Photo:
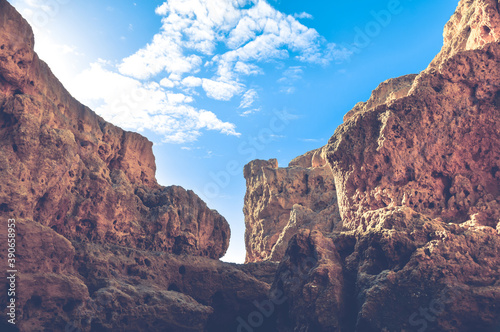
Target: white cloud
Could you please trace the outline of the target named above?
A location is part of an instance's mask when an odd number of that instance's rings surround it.
[[[283,76],[277,81],[280,83],[292,83],[295,81],[302,79],[303,70],[301,66],[292,66],[288,68],[283,72]]]
[[[201,130],[215,130],[227,135],[238,136],[235,124],[221,121],[214,113],[202,109],[198,110],[188,104],[194,99],[181,93],[174,93],[164,89],[160,84],[153,82],[143,82],[120,74],[106,68],[107,64],[102,61],[93,64],[76,78],[69,88],[77,98],[93,107],[96,112],[106,120],[125,128],[140,131],[149,130],[164,136],[163,141],[171,143],[181,143],[194,141],[202,134]]]
[[[245,62],[238,61],[234,66],[234,71],[239,74],[242,74],[247,76],[254,75],[264,74],[264,71],[259,67],[257,65],[244,63]]]
[[[261,111],[261,108],[257,108],[255,109],[250,109],[246,110],[240,114],[240,116],[245,117],[246,117],[253,114],[257,113]]]
[[[328,42],[315,30],[304,25],[297,19],[312,19],[311,15],[304,12],[290,16],[275,9],[265,0],[168,0],[158,6],[155,11],[161,18],[161,28],[144,47],[118,61],[116,66],[101,60],[92,64],[75,79],[63,79],[73,93],[107,120],[131,130],[150,130],[163,136],[165,142],[190,142],[196,140],[205,130],[214,130],[227,135],[239,136],[234,124],[220,120],[214,112],[196,108],[195,98],[200,98],[200,86],[208,98],[220,101],[229,101],[236,96],[240,96],[240,116],[247,116],[261,111],[253,105],[258,97],[256,90],[247,87],[248,76],[263,75],[266,63],[280,61],[289,66],[291,61],[302,66],[290,66],[279,81],[282,92],[292,93],[296,90],[292,83],[301,79],[306,63],[324,65],[336,61],[341,61],[351,56],[348,51]],[[31,10],[31,14],[41,11],[50,14],[52,9],[45,0],[19,0],[24,2]],[[71,53],[78,54],[77,50],[69,45],[62,45],[58,50],[59,54]],[[51,66],[56,72],[64,72],[64,68],[58,68],[55,60]],[[129,24],[128,31],[134,30],[134,26]]]
[[[177,74],[196,73],[203,64],[215,65],[218,77],[210,79],[226,81],[238,80],[241,76],[260,74],[262,70],[252,62],[260,62],[272,59],[287,59],[292,55],[300,61],[325,65],[339,56],[345,56],[334,44],[328,44],[316,30],[305,26],[292,16],[279,12],[264,0],[170,0],[157,7],[155,12],[162,17],[162,30],[154,36],[152,42],[134,54],[123,60],[119,68],[121,73],[140,79],[146,79],[164,71]],[[219,46],[224,44],[229,49],[225,52],[214,54]],[[312,18],[306,12],[294,15],[298,18]]]
[[[185,103],[189,103],[193,102],[193,98],[189,96],[187,96],[181,93],[168,93],[166,94],[167,98],[167,101],[172,105],[182,104]]]
[[[160,85],[166,88],[173,88],[175,85],[173,81],[167,78],[163,78],[160,82]]]
[[[279,79],[278,78],[278,83],[282,84],[281,89],[280,87],[280,92],[287,94],[292,94],[296,91],[296,87],[294,86],[295,82],[296,82],[302,79],[303,71],[302,66],[292,66],[288,68],[283,72],[283,76]]]
[[[241,108],[245,109],[250,108],[258,97],[258,96],[257,92],[253,89],[249,89],[242,97],[242,99],[240,103],[239,108]]]
[[[309,138],[305,138],[307,139],[301,139],[299,140],[307,143],[321,143],[325,142],[325,140],[321,138],[319,139]]]
[[[139,79],[147,79],[164,71],[175,74],[181,74],[190,72],[196,70],[202,63],[201,58],[195,54],[187,55],[183,53],[179,35],[174,35],[158,34],[154,36],[153,41],[144,48],[132,55],[124,59],[118,68],[121,73]]]
[[[208,97],[212,98],[217,100],[226,101],[230,100],[234,95],[242,92],[243,88],[242,84],[235,82],[229,82],[217,81],[209,79],[202,79],[202,86],[206,93]]]
[[[296,90],[296,88],[294,87],[282,87],[280,90],[280,92],[287,94],[293,94]]]
[[[295,18],[302,19],[313,19],[313,16],[311,14],[304,12],[300,13],[297,13],[293,15]]]
[[[155,13],[161,16],[162,28],[147,45],[122,60],[117,67],[118,73],[95,65],[86,73],[82,73],[82,78],[91,74],[101,78],[103,82],[115,82],[105,87],[100,82],[86,91],[100,97],[103,104],[98,109],[102,114],[129,128],[147,129],[164,134],[166,141],[175,142],[193,141],[204,130],[215,130],[228,135],[238,135],[233,124],[219,120],[213,112],[196,109],[190,105],[198,95],[196,88],[201,87],[208,98],[229,102],[234,96],[242,94],[239,108],[245,110],[239,115],[246,116],[258,112],[259,108],[252,107],[257,97],[257,91],[246,88],[245,77],[265,74],[259,63],[292,58],[300,62],[324,65],[347,55],[333,43],[327,43],[316,30],[301,24],[296,18],[313,18],[308,13],[302,13],[291,16],[277,10],[264,0],[169,0],[157,7]],[[117,110],[112,104],[123,95],[130,95],[130,91],[138,91],[148,97],[131,110]],[[288,69],[280,80],[282,92],[292,93],[296,90],[291,84],[302,77],[303,67],[295,66]],[[153,86],[149,82],[159,81]],[[124,119],[119,118],[121,112]]]
[[[203,81],[202,79],[197,77],[191,76],[184,78],[181,83],[183,86],[188,87],[197,87],[202,85]]]

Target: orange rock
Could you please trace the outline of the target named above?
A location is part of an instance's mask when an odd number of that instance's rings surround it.
[[[33,51],[34,41],[32,30],[24,19],[5,1],[0,1],[0,133],[2,140],[0,177],[2,181],[0,192],[2,210],[13,216],[35,220],[69,239],[124,245],[135,248],[207,256],[215,259],[223,256],[229,244],[230,232],[229,225],[221,215],[211,209],[194,193],[175,186],[165,188],[157,184],[155,177],[156,166],[151,142],[141,135],[123,130],[107,122],[72,97]]]

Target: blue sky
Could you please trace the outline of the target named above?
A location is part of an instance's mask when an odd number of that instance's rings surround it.
[[[154,142],[158,182],[164,185],[176,184],[195,191],[210,207],[218,210],[230,223],[232,232],[231,245],[224,260],[238,262],[244,261],[244,219],[242,211],[245,186],[242,169],[249,160],[276,158],[283,167],[294,157],[324,145],[342,120],[343,115],[358,102],[368,99],[372,90],[385,79],[422,71],[441,48],[443,27],[455,10],[458,0],[360,0],[356,1],[194,0],[145,1],[103,0],[9,0],[32,25],[35,32],[35,49],[73,95],[107,120],[128,130],[140,132]]]

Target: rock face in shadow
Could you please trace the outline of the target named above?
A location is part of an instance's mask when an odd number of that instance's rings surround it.
[[[5,245],[8,219],[16,219],[17,267],[16,292],[17,328],[22,331],[220,331],[226,328],[236,330],[239,316],[245,316],[254,310],[253,301],[265,300],[269,286],[269,274],[274,275],[276,265],[255,266],[247,273],[239,266],[218,261],[228,248],[230,233],[228,223],[220,214],[210,208],[194,193],[177,186],[165,187],[158,185],[155,178],[155,161],[152,151],[152,143],[138,134],[125,131],[105,121],[72,97],[33,51],[34,37],[31,28],[7,1],[0,0],[0,218],[2,222],[0,237]],[[0,306],[7,307],[6,282],[0,283]],[[6,321],[8,316],[0,317],[0,329],[13,328]],[[7,260],[7,246],[2,244],[0,251],[2,259]]]
[[[244,272],[242,267],[199,256],[179,255],[157,251],[150,251],[109,244],[94,243],[87,241],[70,241],[53,230],[34,221],[18,219],[16,223],[18,248],[17,263],[21,269],[17,276],[17,325],[21,331],[36,331],[43,330],[66,331],[220,331],[225,329],[236,330],[239,317],[245,317],[255,310],[253,302],[266,300],[270,284],[258,279],[261,275],[274,274],[277,266],[253,267],[252,273]],[[0,305],[6,306],[6,296],[1,296]],[[0,290],[7,294],[3,282]],[[7,253],[2,248],[2,256]]]
[[[278,331],[412,331],[422,329],[429,331],[494,331],[500,324],[500,295],[498,263],[500,251],[500,238],[492,227],[448,224],[439,219],[432,219],[407,207],[395,207],[370,211],[365,214],[366,225],[350,232],[336,232],[326,235],[303,230],[292,239],[275,278],[272,291],[281,293],[289,300],[278,309]]]
[[[285,168],[279,168],[276,159],[266,161],[260,160],[252,161],[244,167],[244,175],[247,181],[244,210],[246,227],[245,240],[247,251],[246,262],[257,262],[266,260],[279,261],[283,258],[288,242],[301,228],[308,229],[318,229],[325,232],[331,232],[340,220],[336,200],[336,194],[331,171],[322,154],[322,150],[318,149],[295,159]]]

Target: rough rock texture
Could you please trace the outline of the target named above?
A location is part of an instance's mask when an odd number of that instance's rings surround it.
[[[260,160],[252,161],[244,167],[244,175],[247,181],[244,210],[246,227],[245,240],[247,251],[246,262],[256,262],[265,260],[280,261],[284,254],[289,241],[301,228],[308,229],[316,229],[326,232],[331,232],[340,220],[336,203],[336,194],[331,171],[324,158],[321,149],[317,149],[293,160],[287,168],[279,168],[276,159],[266,161]]]
[[[322,232],[302,229],[291,240],[285,256],[280,264],[273,286],[273,291],[284,293],[288,301],[277,308],[277,318],[279,331],[342,331],[344,326],[344,318],[348,308],[344,305],[346,298],[343,274],[343,269],[340,256],[332,240],[323,236]]]
[[[17,251],[16,263],[19,270],[16,283],[17,327],[22,331],[211,331],[236,330],[238,317],[247,315],[254,310],[253,301],[264,301],[276,265],[255,266],[247,273],[239,266],[217,261],[227,250],[230,233],[228,223],[215,211],[210,209],[194,193],[175,186],[163,188],[155,180],[155,162],[150,142],[140,135],[124,131],[108,123],[74,99],[70,95],[33,51],[34,39],[30,25],[4,0],[0,0],[0,200],[1,240],[0,255],[5,263],[7,258],[7,219],[16,218]],[[7,308],[6,282],[0,284],[0,307]],[[7,316],[0,315],[0,330],[7,331],[14,327],[6,322]]]
[[[436,69],[448,58],[459,52],[478,49],[488,43],[497,42],[500,38],[500,18],[498,0],[470,0],[468,1],[460,1],[454,14],[445,26],[443,35],[444,39],[443,47],[441,51],[430,64],[429,69]]]
[[[0,219],[17,218],[17,262],[20,268],[17,285],[18,325],[22,331],[231,331],[240,330],[320,332],[333,331],[496,331],[500,326],[500,85],[499,2],[491,0],[462,0],[446,28],[443,50],[423,73],[386,81],[377,88],[367,102],[356,105],[325,147],[295,158],[287,168],[278,168],[276,160],[251,162],[243,169],[248,188],[245,200],[247,262],[258,262],[240,266],[211,259],[220,257],[226,249],[230,234],[224,219],[206,207],[197,196],[178,187],[161,188],[155,181],[151,145],[146,139],[110,125],[70,97],[33,51],[33,36],[28,26],[5,0],[0,0]],[[254,325],[259,316],[263,319],[258,328],[242,328],[241,322]],[[0,317],[0,330],[6,330],[5,315]],[[7,246],[1,246],[0,253],[5,259]],[[0,284],[0,294],[6,294],[5,283]],[[0,305],[5,308],[7,299],[2,295]],[[6,237],[4,226],[0,231],[2,242]]]
[[[288,301],[278,308],[278,331],[414,331],[424,329],[428,331],[493,331],[500,326],[500,289],[498,259],[500,252],[500,238],[492,227],[449,224],[444,223],[439,219],[431,219],[407,207],[396,207],[370,211],[365,214],[366,225],[350,232],[335,233],[325,236],[318,232],[302,231],[291,241],[285,257],[280,265],[272,290],[284,292]]]
[[[368,102],[357,105],[345,118],[324,149],[334,176],[343,228],[330,233],[301,231],[290,241],[271,290],[284,293],[288,301],[278,308],[278,331],[497,331],[500,327],[500,38],[499,2],[487,0],[462,0],[452,18],[445,28],[443,49],[427,69],[417,76],[408,76],[382,84]]]
[[[497,227],[500,216],[500,125],[500,46],[496,41],[474,50],[460,52],[444,60],[437,70],[426,70],[417,77],[407,96],[353,115],[336,130],[327,147],[328,159],[332,167],[339,199],[340,210],[345,226],[355,226],[363,222],[361,218],[364,212],[384,207],[407,206],[432,217],[440,217],[447,222],[461,223],[471,219],[483,226]],[[474,1],[475,6],[481,7],[482,1]]]
[[[6,1],[0,1],[0,166],[0,210],[10,215],[34,220],[52,229],[69,239],[88,240],[94,242],[110,243],[143,249],[182,253],[218,258],[224,254],[229,244],[230,230],[224,218],[212,210],[192,192],[178,187],[160,187],[155,180],[155,161],[152,151],[152,143],[139,134],[128,132],[108,123],[70,96],[45,63],[39,60],[33,50],[34,38],[30,27]]]
[[[17,280],[17,325],[21,331],[38,331],[42,330],[63,331],[168,331],[222,331],[226,328],[236,330],[238,317],[247,315],[254,310],[253,302],[266,300],[269,284],[258,280],[249,273],[243,272],[240,266],[202,257],[141,250],[134,248],[84,241],[68,240],[53,230],[34,221],[17,219],[17,263],[20,269]],[[267,266],[261,272],[257,265],[252,268],[256,275],[270,273],[274,274],[277,266]],[[1,296],[0,303],[2,307],[6,306],[6,296]],[[1,294],[7,294],[3,282],[0,287]],[[0,252],[4,258],[7,251],[3,247]],[[7,325],[3,321],[0,326]]]
[[[391,101],[401,98],[407,95],[412,86],[417,75],[411,74],[395,78],[389,79],[382,83],[373,91],[369,100],[365,102],[360,102],[343,117],[345,122],[355,114],[369,110],[381,105],[388,103]]]

